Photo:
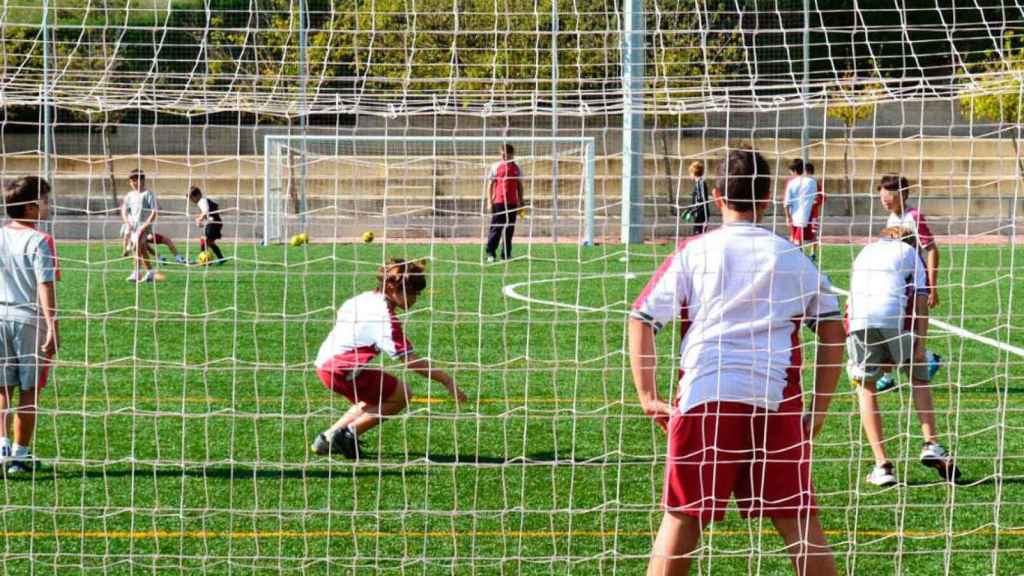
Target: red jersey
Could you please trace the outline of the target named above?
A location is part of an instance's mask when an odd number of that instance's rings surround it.
[[[509,206],[517,206],[519,203],[519,191],[521,172],[517,164],[513,161],[500,161],[492,167],[489,177],[493,184],[491,199],[492,204],[503,204]]]

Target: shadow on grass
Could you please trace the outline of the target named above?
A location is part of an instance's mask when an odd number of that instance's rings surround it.
[[[179,477],[223,479],[235,481],[281,479],[323,479],[370,476],[398,476],[423,475],[425,471],[374,467],[375,459],[370,459],[358,467],[354,467],[347,461],[330,462],[326,461],[311,463],[308,468],[264,469],[242,466],[210,465],[212,466],[182,468],[143,466],[133,468],[117,465],[106,468],[86,468],[65,466],[45,467],[34,474],[9,479],[24,480],[36,482],[54,480],[131,477],[140,478],[154,477],[161,478],[175,478]]]
[[[1000,481],[993,477],[989,477],[981,479],[973,479],[969,477],[963,477],[955,483],[958,489],[977,487],[995,486]],[[930,481],[915,481],[905,482],[904,485],[910,487],[916,487],[939,486],[947,484],[937,479]],[[1019,485],[1024,486],[1024,477],[1008,477],[1001,480],[1002,485]]]
[[[430,464],[463,464],[467,465],[482,464],[515,465],[540,464],[579,464],[583,463],[618,464],[651,464],[651,459],[624,458],[619,455],[606,455],[587,457],[559,457],[556,453],[547,451],[520,456],[506,457],[477,454],[453,454],[410,452],[383,452],[379,454],[380,460],[384,462],[404,461],[413,463]]]

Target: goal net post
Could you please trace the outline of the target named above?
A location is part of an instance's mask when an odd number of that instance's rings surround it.
[[[286,242],[292,234],[311,230],[314,237],[339,239],[354,237],[376,225],[392,234],[397,231],[413,237],[446,236],[478,237],[488,215],[487,198],[492,169],[500,159],[500,145],[512,145],[530,215],[527,236],[591,244],[595,241],[596,187],[596,149],[594,137],[479,137],[342,135],[264,136],[264,177],[262,211],[262,241],[264,245]]]

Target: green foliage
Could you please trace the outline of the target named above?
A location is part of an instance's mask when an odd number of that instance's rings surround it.
[[[972,68],[973,78],[964,77],[964,86],[960,96],[960,105],[963,114],[973,120],[986,120],[1004,124],[1016,125],[1024,122],[1024,109],[1021,98],[1022,78],[1024,71],[1024,40],[1010,32],[1004,40],[1002,55],[993,50],[988,51],[984,61]]]
[[[857,123],[870,117],[874,114],[878,100],[884,94],[884,87],[876,80],[860,80],[848,79],[830,92],[827,108],[827,116],[841,121],[848,129],[852,129]]]

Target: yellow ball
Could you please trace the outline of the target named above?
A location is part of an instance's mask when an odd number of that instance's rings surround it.
[[[368,231],[363,234],[362,238],[365,243],[372,243],[375,237],[373,232],[372,231]]]
[[[200,265],[207,265],[211,261],[212,257],[209,251],[203,251],[198,254],[197,259],[197,263]]]
[[[308,233],[304,232],[299,234],[300,244],[305,244],[309,242],[309,237]]]
[[[290,242],[289,242],[291,246],[296,247],[301,245],[301,239],[299,234],[298,234],[291,236]]]

